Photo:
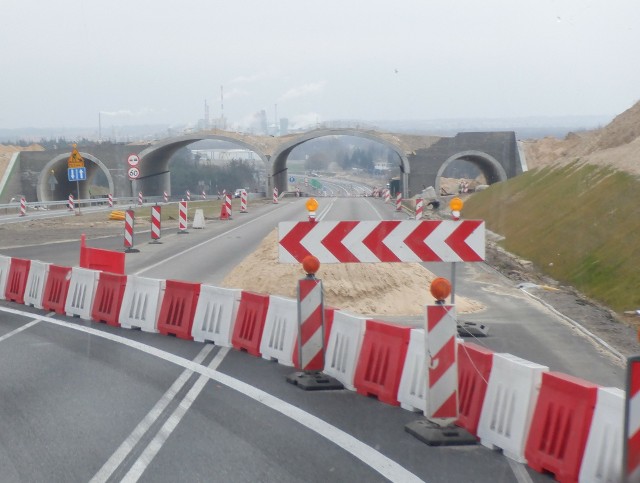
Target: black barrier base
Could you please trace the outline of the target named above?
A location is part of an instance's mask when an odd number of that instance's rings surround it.
[[[343,389],[343,385],[334,378],[326,375],[320,372],[296,372],[286,377],[287,382],[295,385],[304,390],[312,391],[319,390],[339,390]]]
[[[184,230],[179,231],[177,233],[178,235],[183,234],[188,234],[188,231]]]
[[[405,425],[405,431],[412,435],[421,441],[431,446],[445,446],[468,445],[473,445],[477,444],[477,438],[464,429],[453,425],[442,427],[426,419],[421,419]]]
[[[151,241],[150,240],[149,244],[161,244],[164,243],[158,240],[155,239]]]
[[[123,251],[126,253],[139,253],[139,250],[134,248],[127,248]]]

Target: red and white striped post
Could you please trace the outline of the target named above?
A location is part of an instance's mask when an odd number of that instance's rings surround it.
[[[189,190],[188,191],[187,189],[186,194],[187,201],[191,201],[191,194]]]
[[[627,378],[624,433],[624,467],[625,483],[636,483],[640,482],[640,356],[628,357],[627,364]]]
[[[243,189],[242,191],[241,189],[241,203],[240,212],[243,213],[247,213],[247,200],[248,196],[247,195],[247,191]]]
[[[201,194],[201,198],[204,200],[206,200],[206,193],[204,189]]]
[[[161,238],[161,206],[157,205],[151,206],[151,243],[156,244],[162,243],[158,240]]]
[[[399,191],[397,194],[396,201],[396,211],[402,211],[402,195]]]
[[[168,201],[168,194],[165,190],[163,193],[163,197],[164,203],[167,203]]]
[[[273,192],[273,203],[276,204],[278,203],[278,191],[277,187],[274,187]]]
[[[324,344],[325,337],[324,332],[324,302],[322,282],[314,276],[320,266],[318,258],[312,255],[308,255],[303,259],[302,264],[304,270],[307,274],[306,278],[299,280],[297,293],[298,327],[297,347],[294,353],[294,362],[298,370],[303,371],[290,374],[286,380],[305,390],[334,389],[343,389],[342,383],[331,377],[320,373],[324,367],[324,355],[325,351]]]
[[[110,192],[108,195],[108,205],[111,209],[113,206],[113,196]]]
[[[179,229],[178,234],[184,234],[188,233],[187,230],[187,220],[188,206],[188,202],[182,199],[179,203]]]
[[[387,189],[385,189],[384,194],[384,199],[385,203],[389,203],[391,198],[390,191]]]
[[[125,210],[125,221],[124,242],[125,252],[128,253],[137,252],[140,251],[134,248],[134,228],[135,216],[133,210]]]
[[[26,199],[23,197],[21,197],[20,202],[20,211],[19,216],[22,217],[26,215]]]
[[[417,220],[421,220],[423,216],[423,199],[419,198],[416,199],[415,218]]]
[[[138,203],[141,207],[143,204],[143,193],[140,191],[138,195]]]
[[[228,192],[225,196],[225,205],[227,214],[229,219],[233,218],[232,217],[232,201],[231,196]]]
[[[68,209],[69,211],[73,211],[75,209],[74,204],[74,198],[72,194],[70,194],[68,198]]]
[[[324,366],[324,306],[322,281],[312,275],[298,281],[298,321],[299,325],[298,338],[298,359],[297,369],[304,371],[321,371]]]

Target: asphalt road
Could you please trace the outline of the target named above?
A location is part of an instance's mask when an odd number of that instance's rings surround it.
[[[346,391],[304,392],[284,381],[292,369],[233,350],[143,332],[126,330],[51,314],[0,300],[0,480],[5,481],[345,481],[463,481],[496,482],[550,481],[549,477],[534,472],[482,446],[438,448],[427,447],[404,431],[404,425],[419,418],[416,414]],[[529,300],[507,280],[480,265],[457,270],[457,293],[481,300],[488,310],[468,318],[491,324],[490,337],[477,342],[606,385],[621,385],[622,370],[548,311]],[[126,254],[126,272],[164,279],[191,280],[215,285],[283,220],[305,219],[304,200],[288,199],[277,205],[262,205],[227,222],[211,222],[202,230],[189,230],[189,235],[163,234],[162,245],[139,244],[140,253]],[[387,219],[405,217],[380,201],[366,198],[332,199],[320,199],[319,217],[326,219]],[[77,265],[78,242],[0,250],[1,255],[29,258],[65,265]],[[121,250],[121,238],[92,241],[91,245]],[[428,267],[448,274],[450,266]],[[406,323],[421,324],[414,318],[405,318]]]

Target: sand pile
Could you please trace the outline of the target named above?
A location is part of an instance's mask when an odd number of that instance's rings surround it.
[[[378,264],[323,264],[317,275],[322,280],[325,294],[325,304],[361,315],[421,315],[425,304],[434,302],[429,292],[429,283],[436,276],[418,264],[400,263],[380,263]],[[240,288],[244,290],[296,298],[297,281],[305,276],[300,264],[282,264],[278,262],[277,229],[264,239],[259,248],[246,258],[223,280],[222,285],[229,288]],[[457,313],[469,313],[482,310],[484,306],[478,302],[456,296]]]

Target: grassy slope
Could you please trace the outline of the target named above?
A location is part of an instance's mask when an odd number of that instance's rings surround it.
[[[547,168],[528,172],[514,179],[491,186],[488,190],[474,194],[465,204],[463,217],[484,219],[489,229],[506,237],[502,245],[511,252],[530,260],[556,280],[573,286],[592,298],[601,301],[615,311],[634,310],[640,307],[640,180],[628,174],[594,166],[573,164],[562,168]]]

